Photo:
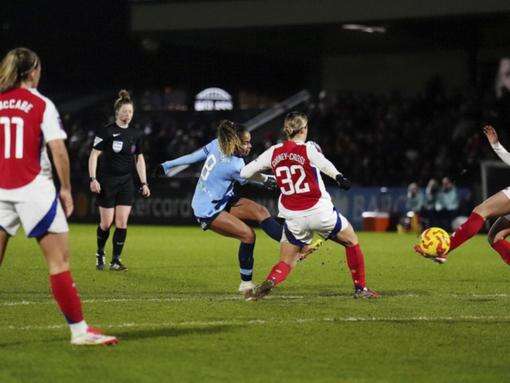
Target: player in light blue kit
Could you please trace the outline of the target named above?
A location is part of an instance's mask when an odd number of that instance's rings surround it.
[[[244,184],[248,181],[240,176],[240,171],[245,165],[244,157],[248,155],[251,149],[251,135],[243,126],[227,120],[222,120],[218,127],[217,138],[202,148],[195,152],[161,164],[161,172],[167,175],[171,169],[177,166],[190,164],[205,161],[195,191],[192,202],[192,207],[195,215],[204,230],[210,229],[221,235],[235,238],[241,241],[238,254],[240,266],[241,282],[238,291],[243,292],[254,287],[252,280],[254,257],[255,231],[243,221],[250,220],[258,222],[265,233],[278,242],[281,240],[283,227],[272,217],[266,208],[249,199],[237,197],[234,192],[234,183]],[[272,176],[258,175],[249,181],[261,183],[269,189],[273,189],[277,186]]]

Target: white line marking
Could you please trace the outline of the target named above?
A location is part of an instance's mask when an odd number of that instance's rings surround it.
[[[111,298],[99,298],[83,299],[82,302],[88,304],[136,302],[153,302],[157,303],[172,302],[213,301],[242,301],[242,296],[233,294],[231,295],[205,295],[197,293],[194,295],[179,295],[163,298],[155,297],[151,298],[135,297]],[[272,295],[264,298],[268,300],[303,300],[308,299],[312,300],[328,299],[332,298],[337,299],[347,299],[351,300],[353,296],[347,295],[312,295],[308,296],[296,295]],[[440,297],[464,299],[486,299],[509,298],[510,294],[499,294],[435,294],[434,297]],[[0,307],[5,306],[21,306],[54,304],[53,300],[50,299],[42,301],[29,301],[25,300],[19,301],[0,301]],[[433,297],[430,295],[406,294],[400,295],[387,295],[382,297],[387,299],[400,298],[422,298]]]
[[[130,322],[115,324],[99,324],[98,327],[105,329],[137,328],[140,327],[193,327],[258,325],[274,324],[278,325],[312,323],[335,323],[358,322],[510,322],[510,316],[442,316],[438,317],[416,316],[411,317],[334,317],[312,318],[280,319],[270,319],[222,320],[200,321],[164,322]],[[54,324],[52,325],[37,325],[17,326],[11,325],[0,327],[0,331],[16,331],[39,330],[57,330],[67,328],[66,324]]]

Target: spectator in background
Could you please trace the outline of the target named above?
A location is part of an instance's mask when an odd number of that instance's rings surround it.
[[[411,211],[415,213],[420,213],[424,207],[425,203],[425,198],[422,191],[419,188],[417,182],[412,182],[414,183],[409,184],[407,193],[406,206],[407,211]]]
[[[440,226],[451,230],[451,224],[456,215],[458,211],[459,205],[459,198],[457,190],[454,184],[447,176],[442,179],[442,185],[440,190],[438,191],[437,196],[435,203],[435,209],[440,222]]]
[[[424,227],[429,227],[437,225],[438,220],[436,208],[437,195],[439,190],[439,185],[437,179],[431,178],[428,183],[425,192],[425,200],[423,212],[423,221]]]
[[[420,222],[423,208],[425,203],[425,198],[422,191],[419,188],[417,182],[413,182],[408,185],[406,200],[406,215],[400,219],[397,229],[400,232],[406,232],[410,231],[418,233],[421,231],[421,226]]]

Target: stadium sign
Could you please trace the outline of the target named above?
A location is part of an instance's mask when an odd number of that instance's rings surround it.
[[[215,87],[211,87],[203,90],[196,95],[195,102],[195,111],[215,111],[232,110],[233,108],[232,96],[226,91],[220,88]]]

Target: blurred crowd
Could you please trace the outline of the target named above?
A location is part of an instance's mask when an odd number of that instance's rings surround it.
[[[494,123],[504,144],[506,136],[503,127],[509,119],[505,113],[510,107],[509,97],[504,96],[498,100],[483,99],[475,94],[457,93],[447,94],[440,82],[430,84],[422,94],[410,96],[395,93],[384,95],[365,94],[350,92],[331,94],[322,91],[317,98],[301,108],[310,116],[310,138],[318,143],[327,157],[356,184],[362,186],[407,186],[412,180],[422,188],[432,179],[452,178],[456,184],[469,185],[476,181],[479,174],[478,160],[491,157],[491,149],[481,131],[482,124],[486,122]],[[157,95],[150,91],[140,92],[135,99],[135,116],[133,124],[145,134],[144,150],[149,166],[196,150],[214,137],[217,123],[225,117],[243,122],[263,110],[250,109],[227,112],[195,112],[186,109],[181,102],[183,95],[179,92],[165,98],[165,89]],[[113,119],[110,103],[105,104],[76,114],[64,116],[64,124],[69,134],[70,150],[74,175],[87,175],[87,161],[95,131]],[[262,129],[254,134],[254,153],[258,152],[281,139],[278,126],[273,129]]]

